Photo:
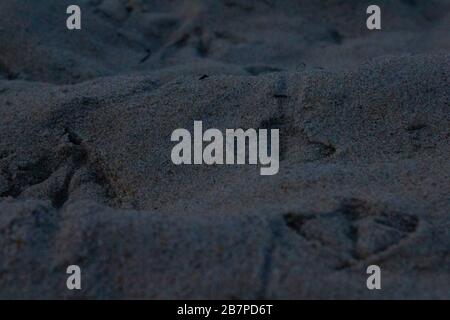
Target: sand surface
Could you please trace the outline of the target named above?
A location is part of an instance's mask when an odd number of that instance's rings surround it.
[[[82,8],[82,31],[67,31],[65,8],[74,1],[1,0],[0,5],[0,298],[201,298],[205,299],[418,298],[450,298],[450,0],[378,1],[383,11],[383,31],[367,31],[365,8],[374,1],[260,0],[83,0],[76,1]],[[176,166],[170,161],[172,131],[178,128],[192,129],[194,119],[211,128],[280,128],[280,174],[262,177],[257,166]],[[83,290],[76,292],[66,290],[66,266],[76,264],[83,269]],[[366,290],[366,266],[373,264],[382,267],[382,291]]]

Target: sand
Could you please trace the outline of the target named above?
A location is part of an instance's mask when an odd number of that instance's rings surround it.
[[[274,1],[270,0],[162,1],[82,0],[82,31],[67,31],[65,8],[74,1],[2,1],[0,10],[0,298],[297,299],[365,298],[369,299],[408,298],[450,299],[450,39],[448,35],[450,0],[378,1],[383,11],[383,31],[368,31],[365,25],[367,1]],[[176,166],[170,161],[172,130],[192,127],[195,119],[212,128],[280,128],[281,155],[280,172],[274,176],[260,176],[256,166]],[[74,263],[83,269],[82,291],[66,290],[66,267]],[[382,290],[369,291],[366,287],[366,268],[373,263],[382,268]]]

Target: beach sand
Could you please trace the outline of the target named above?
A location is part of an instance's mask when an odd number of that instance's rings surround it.
[[[368,1],[182,0],[78,0],[82,13],[82,31],[66,30],[66,9],[73,1],[0,1],[0,298],[280,299],[407,298],[450,299],[450,0],[378,1],[382,9],[382,31],[368,31],[366,25]],[[178,128],[191,129],[196,119],[209,128],[280,128],[280,172],[273,176],[261,176],[257,166],[175,166],[171,161],[171,132]],[[82,291],[66,290],[66,267],[79,264],[83,271]],[[382,269],[382,290],[368,290],[366,268],[374,263]]]

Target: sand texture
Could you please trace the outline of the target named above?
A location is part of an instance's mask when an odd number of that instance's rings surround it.
[[[450,0],[376,1],[383,7],[383,31],[367,31],[365,10],[372,1],[262,0],[91,0],[77,1],[83,9],[82,31],[67,31],[65,8],[74,1],[1,0],[0,5],[0,298],[69,298],[234,299],[427,298],[450,299]],[[208,128],[280,128],[280,172],[273,176],[261,176],[256,166],[175,166],[171,161],[171,132],[178,128],[192,129],[194,120],[201,120]],[[83,269],[83,290],[75,292],[66,289],[66,266],[76,264]],[[373,264],[382,267],[382,291],[369,291],[366,287],[366,266]]]

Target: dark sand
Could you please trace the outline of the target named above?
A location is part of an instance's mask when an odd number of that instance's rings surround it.
[[[72,1],[0,0],[0,298],[306,298],[450,298],[450,0],[376,1],[383,9],[383,31],[367,31],[365,10],[372,1],[178,0],[84,0]],[[170,160],[172,130],[192,127],[194,120],[202,120],[209,128],[280,128],[281,159],[279,175],[263,178],[255,166],[174,166]],[[70,33],[65,27],[66,7],[75,2],[82,6],[83,30]],[[66,266],[77,263],[83,270],[83,291],[73,292],[66,290]],[[382,291],[369,291],[366,287],[366,266],[377,263],[382,269]]]

